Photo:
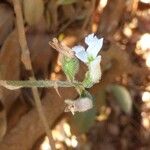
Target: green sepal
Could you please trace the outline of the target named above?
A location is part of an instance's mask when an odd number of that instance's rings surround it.
[[[74,78],[79,69],[79,62],[77,58],[69,58],[65,56],[63,56],[62,63],[62,69],[67,77],[68,80],[70,81],[74,81]]]
[[[88,70],[85,75],[85,78],[82,83],[84,84],[82,85],[86,88],[91,88],[94,84],[91,79],[89,72]]]

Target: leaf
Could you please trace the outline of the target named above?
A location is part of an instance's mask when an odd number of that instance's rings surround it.
[[[65,74],[69,80],[73,81],[75,76],[79,69],[79,63],[78,59],[74,58],[69,58],[64,56],[63,59],[62,64],[62,68]]]
[[[76,0],[58,0],[58,4],[61,5],[67,5],[72,4],[76,2]]]
[[[4,106],[2,102],[0,100],[0,141],[2,141],[5,134],[7,130],[7,124],[6,111]],[[1,98],[1,94],[0,92],[0,96]]]
[[[93,108],[89,110],[84,112],[76,113],[75,114],[73,117],[73,121],[75,126],[76,126],[76,130],[80,133],[84,133],[88,131],[89,129],[93,124],[95,120],[96,114],[96,109],[94,106]],[[91,95],[88,91],[84,91],[86,92],[82,93],[83,98],[84,97],[88,97],[93,100],[93,99]]]
[[[0,58],[0,80],[19,80],[20,78],[20,46],[18,40],[17,32],[14,31],[8,36],[3,45],[1,49]],[[2,89],[2,94],[0,99],[3,100],[4,106],[6,109],[7,112],[11,107],[18,97],[20,93],[20,90],[11,91],[7,89],[0,87],[1,91]]]
[[[118,85],[111,85],[107,87],[107,90],[113,94],[116,99],[116,100],[120,106],[123,111],[128,114],[131,114],[132,112],[132,100],[131,96],[129,92],[125,87]]]
[[[43,0],[24,0],[23,2],[24,14],[26,22],[30,25],[34,25],[39,22],[39,21],[43,14],[44,10],[44,4]]]
[[[88,131],[89,129],[93,124],[95,120],[96,112],[96,110],[94,106],[93,108],[85,112],[76,113],[73,118],[75,123],[77,127],[77,129],[80,133],[84,133]]]
[[[0,45],[2,45],[5,40],[11,31],[12,31],[14,23],[14,17],[13,10],[8,5],[4,4],[1,3],[0,6]]]
[[[34,73],[35,73],[37,79],[40,79],[47,78],[47,77],[49,73],[49,65],[53,63],[56,58],[57,52],[53,51],[49,45],[48,46],[49,38],[49,34],[41,32],[37,32],[33,33],[32,32],[28,30],[27,35],[27,40],[28,46],[30,50],[31,57],[32,63],[34,69]],[[24,78],[28,78],[28,75],[24,72],[22,72]]]

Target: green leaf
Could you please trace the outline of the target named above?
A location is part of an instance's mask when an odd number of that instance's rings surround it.
[[[120,106],[123,111],[128,114],[131,114],[132,112],[132,100],[131,96],[129,92],[125,87],[118,85],[111,85],[107,87],[107,90],[113,94],[116,100]]]
[[[76,126],[76,130],[80,133],[84,133],[88,131],[89,129],[94,123],[96,115],[96,109],[94,106],[93,108],[89,110],[84,112],[76,113],[75,114],[73,117],[73,121],[75,126]],[[86,97],[88,97],[94,101],[92,96],[91,95],[88,91],[84,91],[81,96]]]
[[[65,56],[64,55],[62,62],[62,69],[67,77],[69,79],[67,80],[73,81],[75,76],[79,69],[79,62],[77,58],[69,58]]]
[[[58,0],[58,4],[61,5],[67,5],[72,4],[76,2],[76,0]]]
[[[78,132],[83,133],[87,132],[89,129],[93,124],[95,120],[96,114],[96,110],[94,106],[93,108],[87,111],[83,112],[77,113],[73,116],[74,122],[76,125]]]
[[[42,0],[23,0],[23,6],[24,14],[26,22],[30,25],[34,25],[39,22],[39,21],[43,14],[44,10],[44,1]]]

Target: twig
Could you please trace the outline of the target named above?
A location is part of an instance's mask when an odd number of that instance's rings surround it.
[[[91,7],[88,12],[84,22],[82,26],[82,30],[84,30],[87,26],[90,20],[91,20],[92,23],[91,17],[93,12],[94,12],[96,0],[92,0],[91,3]]]
[[[58,32],[56,36],[57,36],[62,33],[62,32],[68,28],[68,26],[70,26],[76,19],[76,15],[74,18],[69,20],[66,24],[62,25],[62,26]]]
[[[14,9],[14,10],[16,14],[16,18],[18,33],[19,41],[21,48],[22,53],[21,55],[21,59],[23,63],[24,64],[26,69],[31,71],[32,73],[32,77],[28,78],[32,81],[33,80],[35,80],[34,73],[32,67],[30,56],[30,54],[26,39],[24,27],[23,18],[20,2],[20,0],[11,0],[13,1]],[[33,96],[35,100],[35,102],[37,109],[38,112],[41,120],[45,129],[47,135],[49,139],[49,141],[51,145],[52,150],[55,150],[55,145],[54,140],[53,140],[51,131],[50,131],[48,123],[46,118],[43,112],[41,101],[39,96],[38,89],[36,88],[32,88]]]

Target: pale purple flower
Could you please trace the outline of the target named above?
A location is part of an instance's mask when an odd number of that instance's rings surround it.
[[[75,53],[76,57],[88,65],[90,78],[93,83],[98,83],[101,77],[101,69],[100,64],[101,60],[101,56],[99,55],[98,54],[102,47],[103,43],[103,38],[99,39],[94,34],[93,32],[92,34],[90,34],[86,37],[85,38],[85,42],[88,46],[87,50],[86,48],[86,51],[84,47],[80,45],[76,46],[75,45],[72,49]]]
[[[95,59],[96,59],[97,56],[102,47],[103,43],[103,38],[99,39],[98,39],[96,35],[95,37],[93,32],[92,34],[90,34],[86,37],[85,38],[85,42],[88,46],[87,50],[86,48],[86,51],[84,47],[80,45],[76,46],[75,45],[72,49],[75,53],[76,57],[85,63],[87,63]]]

